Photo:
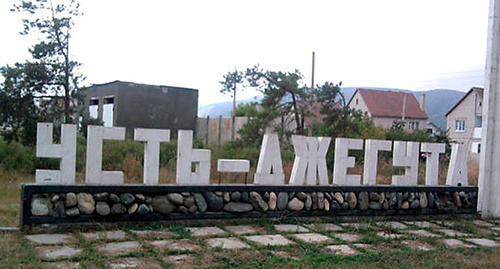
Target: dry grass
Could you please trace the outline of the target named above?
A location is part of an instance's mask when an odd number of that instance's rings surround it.
[[[18,226],[20,210],[21,187],[21,183],[26,182],[34,182],[34,176],[27,174],[12,173],[1,171],[0,174],[0,181],[2,185],[2,188],[0,188],[0,226]]]

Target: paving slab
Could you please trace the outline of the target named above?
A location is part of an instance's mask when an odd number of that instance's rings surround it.
[[[495,225],[489,222],[482,220],[474,220],[473,223],[474,224],[478,226],[487,227],[491,227],[495,226]]]
[[[369,224],[365,223],[340,223],[339,225],[343,227],[346,227],[356,229],[368,229],[373,227]]]
[[[143,238],[168,238],[175,237],[178,235],[175,233],[170,231],[144,230],[131,230],[130,232],[138,237]]]
[[[439,227],[439,226],[430,222],[426,221],[405,221],[405,223],[411,225],[416,226],[420,228],[435,228]]]
[[[25,238],[26,239],[31,242],[40,245],[48,245],[65,244],[69,244],[76,243],[77,241],[76,237],[72,236],[73,235],[61,234],[33,234],[31,235],[26,235]]]
[[[385,222],[377,222],[377,225],[383,227],[388,227],[394,229],[406,229],[408,226],[400,222],[396,221],[389,221]]]
[[[490,229],[491,227],[486,228],[485,226],[485,228],[479,227],[474,227],[475,233],[481,235],[490,235],[494,233],[496,233]]]
[[[164,257],[163,260],[168,263],[172,263],[176,267],[182,268],[183,266],[180,265],[185,264],[192,264],[196,259],[194,255],[190,254],[182,254],[180,255],[169,255]]]
[[[447,227],[452,227],[456,226],[456,223],[452,221],[441,221],[437,220],[439,221],[435,221],[436,224]]]
[[[151,258],[121,258],[112,261],[108,263],[109,268],[112,269],[133,268],[162,268],[162,266],[155,260]]]
[[[500,227],[490,227],[490,229],[497,233],[500,233]]]
[[[35,250],[38,256],[47,259],[51,259],[70,258],[79,256],[83,251],[83,249],[70,247],[71,246],[43,246],[39,247],[36,247]]]
[[[180,255],[169,255],[162,257],[164,262],[173,264],[174,268],[194,268],[219,267],[215,264],[213,262],[215,255],[201,254],[182,254]]]
[[[321,243],[333,241],[332,238],[329,237],[321,234],[315,233],[301,233],[297,234],[291,234],[290,236],[307,243]]]
[[[286,251],[282,251],[274,250],[275,251],[271,251],[271,254],[275,256],[287,259],[295,260],[297,261],[301,259],[293,255]]]
[[[211,247],[213,248],[232,249],[243,249],[250,248],[250,246],[239,239],[234,237],[231,237],[227,238],[214,238],[206,239],[206,243]]]
[[[427,237],[438,237],[440,236],[435,234],[428,232],[430,231],[422,230],[405,230],[403,232],[412,236],[413,237],[420,237],[418,236]]]
[[[378,231],[377,236],[388,239],[395,239],[400,238],[405,236],[406,235],[395,233],[391,233],[384,231],[380,232],[379,233]]]
[[[259,227],[248,225],[233,225],[229,226],[224,226],[225,229],[237,235],[249,234],[253,234],[258,233],[264,230],[264,228],[263,227]]]
[[[343,240],[349,242],[354,242],[359,240],[363,237],[361,235],[349,233],[332,233],[331,236],[335,237],[335,238]]]
[[[291,224],[276,224],[278,225],[274,225],[275,230],[279,232],[309,232],[309,230],[303,226]]]
[[[435,247],[427,243],[421,241],[415,240],[405,240],[400,243],[407,246],[410,248],[417,250],[426,251],[430,251],[435,249]]]
[[[160,250],[162,251],[167,249],[167,250],[188,251],[192,251],[201,249],[201,247],[195,244],[195,243],[188,239],[182,239],[178,240],[158,240],[147,242],[155,248]]]
[[[55,268],[59,269],[76,269],[81,268],[80,265],[80,263],[76,262],[72,262],[63,261],[59,262],[50,262],[42,263],[42,267],[44,268],[51,269]]]
[[[124,242],[116,242],[104,244],[100,246],[97,247],[97,250],[102,254],[109,256],[113,256],[124,255],[137,252],[142,252],[142,248],[140,243],[136,241],[126,241]]]
[[[201,237],[218,236],[229,235],[225,231],[218,227],[212,226],[208,226],[210,227],[192,227],[184,228],[189,232],[190,232],[193,237]]]
[[[458,239],[444,239],[439,242],[442,242],[446,247],[451,248],[473,248],[476,246],[469,244],[465,243],[462,241]]]
[[[493,240],[482,238],[467,238],[466,241],[471,242],[477,245],[487,247],[496,247],[500,246],[500,243],[497,242]]]
[[[328,245],[330,246],[326,246],[324,249],[329,252],[332,252],[337,255],[347,256],[348,255],[355,255],[359,252],[347,245]]]
[[[465,233],[450,229],[441,229],[436,231],[439,232],[443,233],[448,236],[453,237],[469,237],[473,235]]]
[[[321,231],[339,231],[343,228],[335,224],[329,223],[321,223],[319,224],[310,224],[304,225],[307,227],[314,230]]]
[[[245,236],[244,238],[260,245],[267,246],[282,246],[286,245],[295,244],[294,242],[286,238],[282,235],[277,234],[279,235],[263,235]]]
[[[123,240],[127,238],[127,233],[121,230],[118,230],[114,231],[109,231],[95,232],[83,233],[81,234],[84,239],[88,241],[106,240],[113,241],[119,240]]]

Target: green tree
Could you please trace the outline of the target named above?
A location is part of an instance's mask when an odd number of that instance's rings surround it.
[[[237,117],[257,117],[258,115],[258,111],[257,107],[258,103],[256,102],[251,102],[249,103],[241,103],[236,107],[234,115]]]
[[[298,104],[301,102],[306,105],[311,102],[311,94],[310,89],[302,84],[302,76],[298,70],[294,72],[269,71],[261,69],[258,65],[252,68],[248,68],[245,74],[250,86],[255,88],[264,94],[264,98],[261,102],[263,110],[266,111],[263,115],[269,118],[279,116],[286,120],[291,116],[296,126],[295,134],[303,134],[304,126],[304,118],[309,111],[307,106]]]
[[[37,0],[33,1],[22,1],[13,7],[12,11],[24,14],[22,35],[32,34],[39,38],[39,42],[32,46],[29,50],[33,58],[30,63],[42,66],[41,70],[47,73],[43,77],[49,79],[38,81],[42,88],[38,93],[45,93],[44,101],[39,104],[45,104],[46,108],[54,111],[54,115],[60,115],[61,121],[67,123],[73,122],[72,115],[77,104],[73,101],[78,97],[78,84],[83,80],[83,76],[77,70],[81,64],[70,59],[70,46],[71,31],[74,24],[73,18],[82,15],[79,11],[79,3],[74,0],[69,0],[62,4],[55,4],[50,0]],[[43,96],[35,95],[36,99]],[[21,91],[24,89],[17,89]]]
[[[225,94],[227,93],[231,94],[231,95],[233,99],[233,104],[232,115],[235,116],[236,104],[236,95],[238,86],[242,84],[244,80],[243,72],[236,70],[232,72],[229,72],[225,75],[223,77],[224,80],[219,82],[222,86],[222,88],[220,92]]]
[[[17,63],[13,66],[0,67],[0,74],[5,78],[0,88],[0,120],[2,124],[1,136],[8,141],[17,141],[27,145],[34,145],[36,137],[36,122],[42,118],[39,108],[35,103],[35,95],[44,93],[45,89],[44,84],[51,79],[49,74],[43,64],[27,62],[23,64]]]
[[[375,128],[371,119],[367,113],[351,108],[346,105],[346,101],[340,87],[342,82],[335,84],[330,82],[326,82],[321,86],[317,86],[315,92],[316,99],[321,105],[320,112],[323,116],[323,126],[317,126],[314,128],[317,135],[326,135],[334,138],[339,137],[362,138],[379,138],[383,137],[383,130]],[[368,135],[376,137],[365,137]]]

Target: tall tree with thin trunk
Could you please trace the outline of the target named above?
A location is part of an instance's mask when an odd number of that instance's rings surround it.
[[[57,1],[57,4],[50,0],[36,0],[34,1],[22,1],[18,4],[14,5],[13,12],[22,13],[25,17],[23,21],[24,28],[21,35],[35,35],[38,39],[38,43],[34,44],[29,50],[33,58],[30,62],[42,65],[50,78],[44,84],[41,91],[44,95],[35,95],[35,98],[41,98],[40,104],[53,111],[54,115],[60,115],[60,122],[71,123],[74,110],[76,106],[75,99],[78,95],[78,84],[83,80],[83,76],[78,71],[79,63],[71,59],[72,55],[70,49],[71,31],[74,25],[74,18],[81,15],[79,10],[80,4],[75,0]]]

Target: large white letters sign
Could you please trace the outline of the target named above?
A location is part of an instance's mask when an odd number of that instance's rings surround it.
[[[155,185],[159,183],[159,162],[160,146],[160,142],[166,142],[170,141],[170,130],[149,129],[145,129],[136,128],[134,131],[134,140],[139,141],[145,141],[144,167],[143,182],[148,185]]]
[[[293,135],[292,138],[295,154],[295,158],[289,182],[290,185],[328,185],[328,174],[326,162],[326,156],[331,139],[328,137],[306,137]]]
[[[284,185],[284,176],[281,156],[278,137],[276,134],[264,134],[263,140],[257,166],[256,172],[254,178],[254,184],[265,185]]]
[[[125,128],[121,127],[88,126],[87,150],[86,167],[86,183],[103,184],[123,184],[123,172],[119,171],[102,171],[102,162],[103,140],[124,140],[125,136]]]
[[[438,185],[439,165],[439,154],[445,152],[445,143],[425,143],[381,140],[336,138],[333,168],[333,184],[356,186],[361,184],[368,185],[376,185],[378,155],[380,151],[393,151],[393,166],[404,168],[404,175],[392,175],[392,185],[405,186],[418,184],[419,159],[421,151],[426,158],[426,169],[425,184],[431,186]],[[36,157],[61,158],[60,170],[36,170],[36,182],[47,184],[75,184],[76,149],[76,125],[63,124],[61,128],[61,144],[53,144],[53,125],[49,123],[38,123]],[[289,185],[329,185],[326,157],[331,140],[329,137],[309,137],[294,135],[292,139],[295,157],[289,181]],[[211,159],[211,151],[206,149],[193,149],[193,130],[178,130],[176,185],[210,185]],[[95,184],[123,184],[123,171],[102,171],[103,140],[125,140],[125,127],[88,126],[86,170],[86,183]],[[265,134],[263,140],[253,183],[257,185],[285,185],[285,180],[278,136],[274,134]],[[145,142],[143,183],[147,185],[159,185],[160,143],[170,141],[170,130],[135,128],[133,140]],[[468,186],[466,150],[463,144],[453,144],[446,184],[452,186]],[[241,159],[218,159],[217,164],[217,172],[246,173],[250,172],[250,161]],[[356,163],[355,157],[349,156],[349,150],[363,150],[363,145],[365,149],[364,154],[363,181],[361,183],[361,176],[347,173],[349,168],[354,168]]]
[[[360,185],[361,175],[347,175],[347,169],[355,166],[355,157],[349,157],[348,153],[350,149],[359,150],[363,150],[363,140],[359,139],[337,138],[335,140],[334,172],[333,170],[333,184],[342,185]]]
[[[61,127],[61,144],[53,144],[53,123],[37,123],[37,138],[36,157],[61,158],[60,165],[60,170],[36,170],[36,182],[40,183],[75,184],[76,148],[76,125],[64,124]]]
[[[393,162],[393,166],[400,166],[405,168],[405,175],[401,176],[397,175],[392,176],[392,185],[402,186],[417,185],[418,181],[418,175],[419,153],[419,142],[412,142],[394,141]]]
[[[391,141],[381,140],[372,140],[368,139],[365,143],[365,154],[364,161],[363,180],[363,184],[368,185],[376,185],[377,170],[378,160],[378,151],[391,151],[392,147]]]
[[[445,144],[437,143],[421,143],[421,151],[427,153],[426,160],[426,170],[425,185],[438,185],[439,163],[439,154],[445,152]]]
[[[460,184],[462,186],[468,186],[468,179],[467,158],[466,147],[462,144],[453,144],[452,149],[449,167],[446,181],[446,185],[456,186]]]
[[[192,149],[193,141],[193,130],[178,130],[177,165],[177,184],[184,185],[208,185],[210,182],[210,157],[211,153],[210,150],[196,149]],[[191,170],[194,165],[194,171]]]

